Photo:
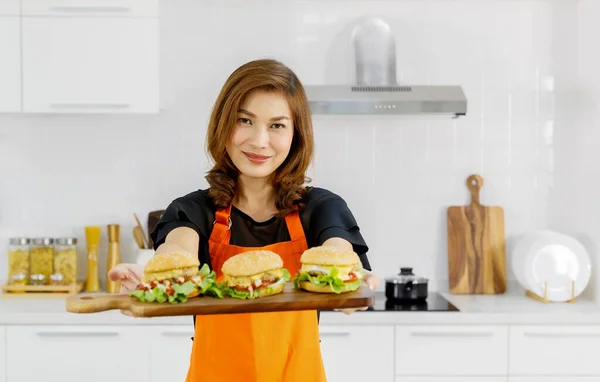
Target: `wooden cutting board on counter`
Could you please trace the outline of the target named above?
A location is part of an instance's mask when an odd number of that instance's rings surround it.
[[[456,294],[503,294],[506,290],[506,259],[504,221],[504,210],[500,207],[493,207],[481,205],[479,194],[484,182],[482,177],[478,175],[470,175],[467,180],[467,186],[471,193],[471,203],[466,206],[452,206],[447,209],[447,217],[449,288],[450,292]]]
[[[338,294],[332,293],[316,293],[294,289],[293,284],[288,282],[282,293],[250,300],[242,300],[229,297],[219,298],[208,296],[201,296],[190,299],[184,303],[171,304],[167,303],[142,302],[125,294],[94,294],[69,296],[66,300],[66,311],[73,313],[94,313],[117,309],[128,311],[135,317],[181,316],[219,314],[248,313],[305,310],[326,310],[367,307],[374,304],[374,294],[366,285],[362,285],[357,291]]]

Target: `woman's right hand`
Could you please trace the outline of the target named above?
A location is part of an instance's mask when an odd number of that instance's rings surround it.
[[[137,285],[141,282],[141,278],[143,274],[144,266],[139,264],[134,264],[122,263],[109,270],[108,274],[109,280],[120,282],[120,293],[127,293],[135,289]]]

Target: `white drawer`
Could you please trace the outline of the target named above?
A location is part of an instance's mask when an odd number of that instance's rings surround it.
[[[30,16],[110,16],[116,17],[131,16],[157,17],[159,10],[158,0],[22,0],[22,9],[23,15]]]
[[[567,326],[516,326],[510,328],[510,375],[567,375],[571,376],[580,375],[598,375],[597,380],[600,380],[600,362],[598,362],[598,349],[600,349],[600,326],[585,326],[581,327]]]
[[[520,377],[509,377],[508,382],[598,382],[599,380],[598,376],[592,377],[569,377],[571,376],[565,378],[564,376],[560,377],[550,376],[522,376]]]
[[[6,327],[1,325],[0,326],[0,382],[6,382],[6,336],[5,338],[6,331]]]
[[[433,377],[407,377],[404,376],[396,378],[395,382],[508,382],[507,377],[447,377],[443,376]]]
[[[7,381],[14,382],[49,381],[71,382],[144,381],[150,381],[150,356],[148,327],[140,326],[80,325],[14,326],[7,326],[7,346],[6,359]]]
[[[20,9],[21,7],[20,0],[0,0],[0,16],[19,16],[20,14]]]
[[[471,375],[484,376],[506,376],[508,372],[508,331],[507,327],[485,326],[400,326],[396,326],[395,366],[396,375],[465,376]]]

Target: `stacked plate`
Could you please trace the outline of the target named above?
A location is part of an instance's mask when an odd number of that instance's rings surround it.
[[[591,277],[591,262],[589,254],[581,243],[573,237],[551,231],[536,231],[525,235],[517,242],[512,253],[512,268],[517,280],[523,288],[543,297],[545,286],[547,282],[547,300],[555,302],[564,302],[581,294],[587,286]]]

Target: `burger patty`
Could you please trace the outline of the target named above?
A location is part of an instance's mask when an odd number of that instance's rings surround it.
[[[362,277],[362,273],[360,269],[356,267],[338,267],[338,277],[342,280],[348,282],[353,281]],[[330,273],[332,266],[322,266],[316,265],[304,264],[302,267],[301,272],[305,272],[312,276],[325,275],[331,274]]]
[[[224,279],[229,287],[245,287],[246,289],[251,286],[255,288],[265,284],[273,283],[280,279],[283,275],[282,269],[275,269],[262,273],[254,275],[246,276],[231,276],[225,275]]]

